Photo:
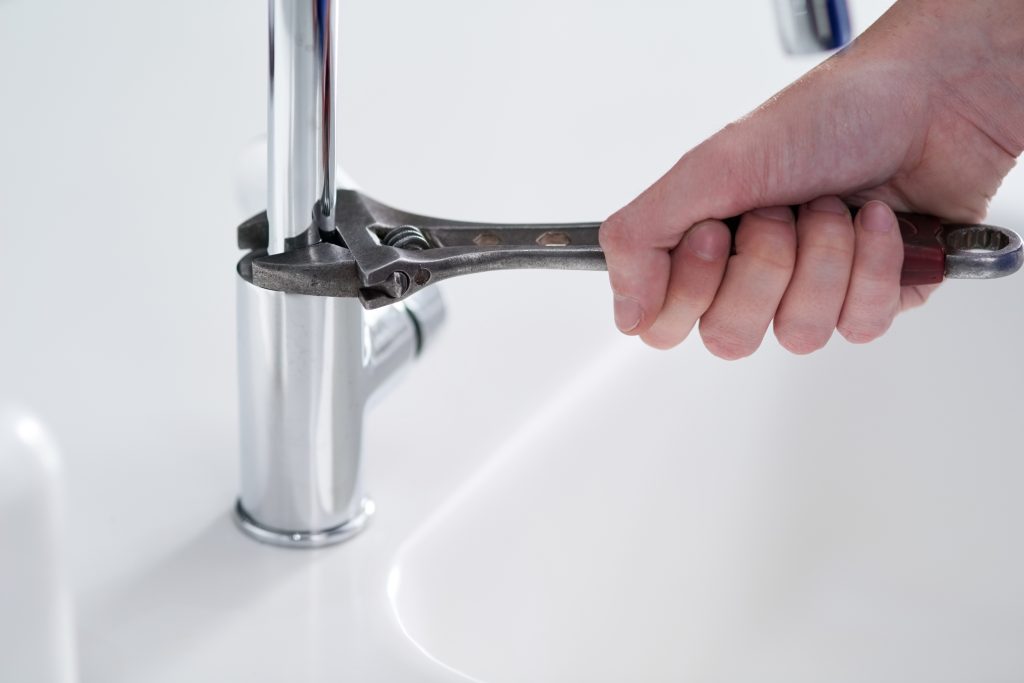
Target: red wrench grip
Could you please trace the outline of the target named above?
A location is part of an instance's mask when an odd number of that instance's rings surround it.
[[[904,245],[904,259],[901,276],[901,286],[936,284],[942,282],[945,274],[946,252],[942,237],[943,226],[940,220],[933,216],[918,214],[896,213]]]
[[[943,224],[939,218],[928,215],[896,212],[904,246],[904,259],[901,276],[901,285],[905,286],[935,284],[942,282],[945,276],[946,260],[946,250],[943,240]],[[740,222],[740,217],[733,217],[725,221],[734,234]],[[853,217],[859,211],[859,207],[850,206],[850,210]],[[799,207],[792,207],[796,213]]]

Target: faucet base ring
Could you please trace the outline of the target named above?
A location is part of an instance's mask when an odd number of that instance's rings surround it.
[[[375,506],[372,500],[364,497],[360,502],[359,511],[353,518],[338,526],[318,531],[285,531],[262,526],[245,511],[240,500],[236,503],[233,516],[236,526],[247,535],[260,542],[281,547],[296,548],[318,548],[340,543],[352,538],[366,527],[375,510]]]

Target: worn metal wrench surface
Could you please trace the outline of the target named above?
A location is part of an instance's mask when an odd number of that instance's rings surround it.
[[[342,190],[337,199],[337,218],[334,231],[324,232],[312,225],[305,233],[289,241],[285,253],[265,255],[267,227],[265,213],[248,220],[239,229],[239,246],[253,251],[240,263],[239,271],[258,286],[279,291],[322,296],[359,297],[366,308],[376,308],[405,299],[426,286],[456,276],[493,270],[529,269],[605,270],[605,258],[598,242],[599,223],[551,224],[497,224],[446,220],[397,210],[355,191]],[[995,226],[946,223],[935,217],[902,213],[898,215],[905,248],[902,285],[940,283],[944,278],[985,279],[1013,274],[1024,264],[1024,247],[1016,232]],[[725,221],[734,231],[738,224],[738,217]]]

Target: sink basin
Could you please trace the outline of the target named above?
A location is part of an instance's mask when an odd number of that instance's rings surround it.
[[[668,355],[649,351],[614,332],[604,273],[495,273],[443,283],[451,317],[438,342],[366,419],[366,484],[378,507],[370,529],[349,544],[307,553],[266,547],[241,536],[229,521],[239,479],[235,326],[235,225],[264,207],[255,142],[266,133],[266,7],[243,0],[149,3],[0,0],[0,57],[19,68],[1,69],[0,166],[0,399],[31,407],[62,449],[67,523],[63,546],[75,623],[78,680],[84,683],[500,681],[999,681],[1024,679],[1020,485],[1024,467],[1015,433],[1022,371],[1015,362],[1024,333],[1024,274],[1000,283],[953,283],[876,345],[857,349],[837,340],[821,355],[791,359],[770,342],[755,358],[736,364],[717,362],[693,340]],[[439,216],[498,221],[597,220],[618,208],[692,145],[784,86],[814,63],[781,55],[770,2],[716,3],[438,0],[344,3],[341,40],[340,159],[367,193],[396,207]],[[1010,175],[991,210],[993,223],[1024,227],[1024,173]],[[23,607],[9,608],[12,587],[29,597],[24,582],[0,581],[0,633],[27,633]],[[858,0],[856,20],[862,28],[889,0]],[[2,538],[2,561],[24,545]]]
[[[734,365],[711,361],[695,344],[668,356],[614,343],[594,366],[540,406],[532,423],[403,544],[391,578],[392,606],[407,635],[435,659],[477,681],[832,681],[1017,681],[1024,673],[1024,548],[1021,544],[1024,468],[1017,428],[1024,398],[1007,398],[1006,387],[1021,387],[1024,371],[1012,361],[1017,343],[1008,337],[976,350],[965,341],[972,326],[984,325],[983,316],[969,312],[972,285],[948,285],[936,307],[901,320],[899,334],[870,348],[836,342],[814,358],[791,358],[770,343],[757,357]],[[1024,294],[1020,285],[1006,283],[987,290],[990,305]],[[1018,306],[995,324],[1017,324]]]

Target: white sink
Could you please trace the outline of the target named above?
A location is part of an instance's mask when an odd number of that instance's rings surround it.
[[[306,554],[261,546],[240,535],[228,518],[238,489],[234,306],[235,225],[262,206],[235,191],[253,177],[252,143],[266,132],[266,7],[246,0],[157,2],[0,0],[0,59],[0,94],[7,105],[0,114],[0,397],[31,408],[61,446],[66,484],[67,548],[82,683],[410,681],[743,680],[873,681],[1018,680],[1024,675],[1020,553],[1022,460],[1013,430],[1022,371],[1013,361],[1024,337],[1024,275],[999,283],[956,283],[876,346],[855,349],[838,341],[819,357],[791,359],[769,342],[761,355],[733,366],[715,361],[693,339],[677,352],[659,355],[618,337],[612,326],[606,277],[599,273],[502,273],[446,282],[450,321],[434,347],[367,419],[366,483],[378,512],[366,534],[343,546]],[[343,2],[339,158],[367,193],[400,208],[447,217],[501,221],[599,219],[617,208],[706,135],[759,103],[814,63],[782,57],[768,0],[710,3],[568,0]],[[993,206],[993,222],[1024,228],[1024,174],[1014,173]],[[861,27],[887,0],[858,0],[853,6]],[[19,629],[21,614],[4,611],[7,585],[0,585],[0,627]],[[19,550],[0,541],[0,561]]]
[[[41,683],[72,683],[76,680],[72,610],[66,575],[63,499],[60,478],[61,462],[58,450],[42,424],[22,408],[0,403],[0,605],[0,676],[5,680]]]
[[[1024,549],[1019,542],[1024,514],[1024,462],[1018,426],[1024,400],[1006,391],[1024,385],[1024,369],[1014,360],[1020,337],[1008,335],[978,347],[949,323],[1010,332],[1020,328],[1022,285],[950,284],[935,305],[944,310],[905,318],[893,338],[867,349],[836,343],[817,358],[789,358],[773,345],[754,359],[733,365],[712,362],[694,346],[668,356],[617,344],[599,362],[541,405],[533,422],[404,545],[391,577],[393,607],[407,634],[435,659],[477,681],[676,681],[851,681],[1009,681],[1024,676]],[[967,309],[976,293],[1007,306],[1005,317],[987,320]]]

